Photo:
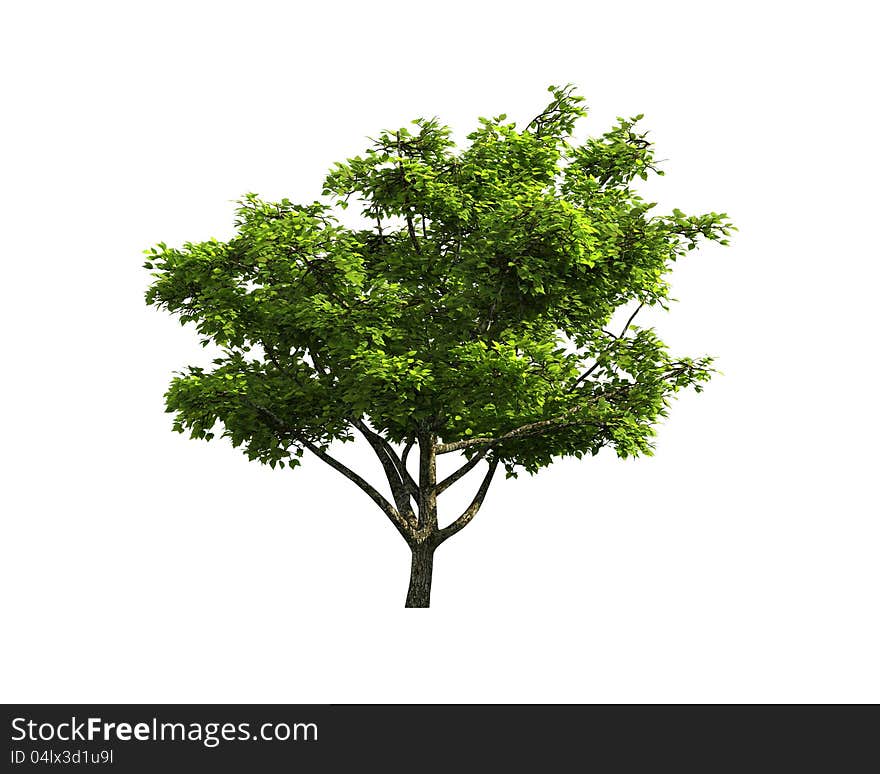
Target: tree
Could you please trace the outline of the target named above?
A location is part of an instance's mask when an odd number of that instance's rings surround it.
[[[480,120],[465,149],[456,149],[450,129],[434,119],[416,119],[411,127],[381,133],[364,154],[333,166],[322,189],[330,203],[267,202],[250,193],[238,203],[235,237],[170,247],[163,243],[147,251],[152,280],[145,300],[196,326],[204,344],[219,346],[213,369],[191,366],[175,376],[165,396],[176,430],[209,441],[219,432],[253,459],[272,466],[295,468],[308,451],[359,487],[387,517],[413,552],[406,607],[429,606],[434,551],[476,517],[499,466],[512,478],[521,470],[534,473],[559,457],[593,455],[607,445],[622,457],[651,453],[654,429],[676,391],[692,385],[698,392],[712,373],[710,358],[673,357],[652,329],[633,324],[644,306],[667,308],[670,264],[704,238],[725,243],[732,227],[724,213],[654,215],[632,184],[657,171],[652,144],[636,126],[642,116],[619,120],[608,132],[575,145],[571,139],[576,120],[587,114],[582,99],[569,87],[551,87],[551,104],[521,130],[504,115]],[[387,480],[390,498],[329,452],[330,445],[359,436],[373,449]],[[484,470],[469,507],[441,526],[438,503],[443,493],[477,467]],[[344,227],[333,212],[356,202],[361,209],[357,227]],[[460,454],[460,468],[438,481],[437,456]],[[621,331],[608,330],[616,310],[629,315]]]

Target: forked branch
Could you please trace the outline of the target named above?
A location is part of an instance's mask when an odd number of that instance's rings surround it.
[[[461,530],[471,522],[478,512],[484,500],[498,465],[498,458],[492,458],[489,463],[489,467],[479,488],[473,500],[466,510],[452,523],[438,532],[438,545]]]
[[[390,443],[380,434],[370,429],[363,420],[358,419],[353,422],[354,426],[359,430],[374,450],[385,471],[392,489],[399,489],[404,501],[408,501],[409,495],[418,498],[418,488]]]

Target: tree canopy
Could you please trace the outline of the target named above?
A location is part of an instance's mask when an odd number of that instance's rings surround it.
[[[572,140],[575,122],[587,112],[571,86],[551,88],[552,102],[522,129],[504,115],[481,119],[463,148],[456,147],[449,128],[435,119],[416,119],[410,127],[381,133],[361,155],[336,164],[325,178],[321,202],[268,202],[250,193],[239,202],[233,238],[151,248],[145,266],[153,272],[146,302],[171,311],[223,351],[210,368],[191,366],[174,378],[165,397],[177,430],[208,441],[219,432],[253,459],[275,466],[297,467],[305,449],[341,466],[328,452],[329,445],[365,434],[389,473],[396,503],[361,485],[404,533],[410,497],[419,500],[420,484],[406,470],[406,456],[413,445],[431,443],[431,455],[462,452],[470,470],[481,458],[514,476],[520,469],[533,473],[560,457],[592,455],[608,445],[623,457],[651,452],[655,425],[678,389],[700,386],[711,374],[711,358],[672,355],[652,328],[636,326],[634,313],[645,306],[668,306],[667,277],[673,262],[704,239],[726,243],[732,227],[725,214],[660,214],[635,191],[635,181],[658,173],[653,146],[636,115],[579,144]],[[359,227],[343,226],[337,207],[360,209]],[[613,314],[634,311],[624,330],[608,330]]]

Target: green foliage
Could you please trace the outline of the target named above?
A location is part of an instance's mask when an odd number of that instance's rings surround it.
[[[146,301],[174,313],[224,350],[212,371],[192,367],[175,377],[165,398],[178,430],[210,441],[216,428],[251,457],[272,465],[296,464],[304,448],[352,438],[352,423],[362,418],[391,442],[400,442],[430,431],[441,444],[474,441],[460,448],[470,455],[488,444],[511,476],[518,468],[533,472],[560,456],[593,454],[609,445],[622,456],[650,453],[653,428],[675,391],[704,382],[711,373],[709,358],[672,357],[652,330],[631,326],[621,335],[606,330],[615,311],[629,304],[667,305],[667,274],[674,260],[704,239],[725,243],[732,227],[724,213],[654,215],[631,185],[657,171],[652,145],[633,117],[579,146],[571,141],[575,121],[586,113],[571,87],[551,87],[552,103],[523,130],[503,116],[481,120],[463,150],[454,147],[450,130],[435,119],[416,119],[412,128],[382,133],[363,154],[333,166],[322,191],[332,204],[269,203],[250,193],[237,206],[237,234],[230,240],[152,247],[146,266],[153,274]],[[346,229],[333,215],[333,206],[359,206],[364,226]]]

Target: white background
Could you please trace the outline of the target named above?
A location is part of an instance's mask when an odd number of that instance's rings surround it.
[[[7,701],[439,702],[880,701],[877,463],[877,65],[867,3],[489,3],[6,3],[0,23],[2,79],[2,519],[0,699]],[[676,353],[717,355],[723,372],[701,396],[686,392],[674,406],[652,459],[620,462],[610,453],[495,485],[477,521],[438,551],[432,610],[405,611],[408,549],[364,494],[314,459],[293,473],[263,468],[221,442],[203,444],[172,433],[161,396],[173,371],[203,356],[193,332],[144,304],[143,248],[231,235],[233,200],[248,191],[311,202],[332,162],[363,150],[366,137],[421,115],[438,115],[464,136],[479,115],[503,113],[527,122],[547,103],[547,84],[576,83],[592,110],[578,134],[603,132],[617,116],[644,112],[667,173],[645,189],[665,209],[728,211],[740,229],[731,248],[705,248],[676,267],[673,312],[650,318]],[[369,460],[360,448],[342,450],[346,460]]]

